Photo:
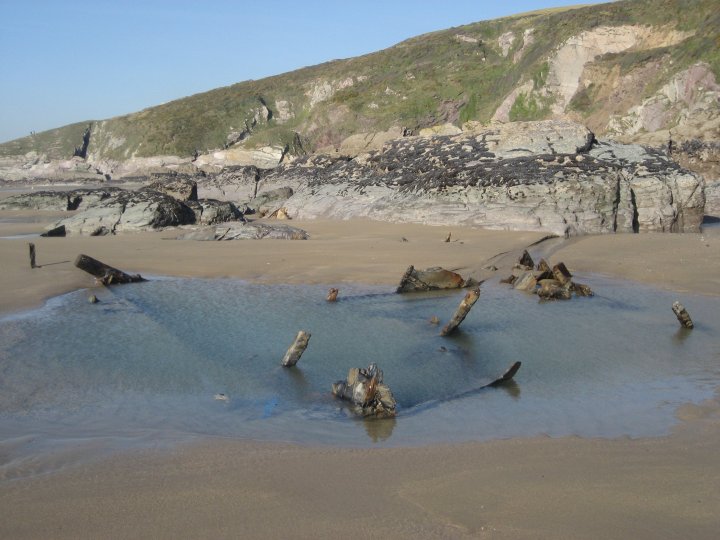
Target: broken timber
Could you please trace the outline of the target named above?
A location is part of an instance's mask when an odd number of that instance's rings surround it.
[[[297,364],[308,345],[311,334],[301,330],[298,333],[293,343],[287,351],[282,360],[282,365],[285,367],[291,367]]]
[[[74,263],[76,267],[96,277],[99,283],[104,285],[140,282],[147,281],[138,274],[131,275],[124,272],[86,255],[82,254],[77,257]]]
[[[672,309],[681,325],[685,328],[690,329],[694,328],[694,324],[684,306],[680,302],[676,301],[672,304]]]
[[[470,291],[469,291],[461,302],[452,318],[445,327],[441,330],[440,335],[445,336],[449,335],[454,332],[464,319],[472,307],[476,302],[480,296],[480,288],[478,287]]]
[[[367,369],[353,368],[349,370],[348,376],[345,381],[338,381],[332,385],[332,393],[337,397],[349,401],[353,404],[356,414],[364,417],[393,418],[396,414],[396,402],[390,389],[383,381],[383,373],[374,362]]]
[[[29,254],[31,270],[37,267],[36,264],[36,252],[34,243],[30,243],[28,244],[29,248]]]

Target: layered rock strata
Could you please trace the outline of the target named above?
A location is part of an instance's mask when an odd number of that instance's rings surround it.
[[[426,137],[405,137],[387,142],[381,151],[369,153],[353,158],[317,155],[302,158],[265,174],[260,182],[264,190],[284,186],[293,188],[293,195],[283,204],[292,218],[322,218],[345,219],[360,217],[389,221],[431,224],[476,226],[490,229],[547,231],[563,235],[622,232],[686,232],[699,230],[704,210],[704,183],[701,177],[682,168],[660,151],[640,146],[594,141],[593,134],[583,127],[569,122],[548,121],[499,125],[453,135]]]

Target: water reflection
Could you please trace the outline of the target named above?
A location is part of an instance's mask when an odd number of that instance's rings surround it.
[[[86,291],[53,300],[43,310],[0,319],[0,441],[40,432],[47,441],[102,438],[129,432],[124,441],[203,435],[348,445],[414,444],[534,435],[645,436],[666,433],[680,404],[710,397],[720,382],[717,366],[720,299],[693,296],[692,316],[702,324],[691,331],[679,328],[669,307],[674,294],[584,275],[598,297],[539,305],[537,298],[490,283],[484,284],[481,298],[456,335],[446,338],[438,337],[439,327],[428,323],[430,316],[450,317],[464,292],[397,296],[383,288],[343,286],[343,294],[335,304],[325,302],[327,287],[254,286],[235,280],[162,279],[100,291],[100,304],[88,304]],[[399,405],[396,420],[357,420],[347,405],[331,396],[331,383],[345,378],[350,368],[366,366],[377,361]],[[312,339],[296,368],[282,368],[279,362],[300,327],[312,333]],[[513,381],[485,391],[477,389],[502,373],[519,358],[524,364]],[[214,394],[228,395],[228,402],[215,401]]]
[[[365,418],[361,420],[368,436],[373,443],[376,443],[388,440],[392,435],[394,429],[397,422],[397,418],[385,418],[381,419],[375,418]]]

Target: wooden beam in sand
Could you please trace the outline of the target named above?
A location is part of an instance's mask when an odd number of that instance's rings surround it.
[[[282,360],[282,366],[287,367],[291,367],[296,365],[308,345],[311,334],[301,330],[298,333],[293,343],[287,351]]]
[[[685,328],[690,329],[694,328],[694,324],[689,314],[683,305],[679,301],[675,301],[672,306],[672,309],[681,325]]]
[[[147,281],[138,274],[131,275],[108,265],[89,256],[80,254],[75,261],[75,266],[88,273],[94,276],[98,281],[104,285],[130,283]]]
[[[480,297],[480,288],[478,287],[470,291],[469,291],[461,302],[452,318],[443,328],[440,333],[441,336],[447,336],[454,332],[464,319],[472,307]]]
[[[31,269],[37,268],[36,263],[36,252],[34,243],[30,243],[28,244],[29,248],[29,256]]]

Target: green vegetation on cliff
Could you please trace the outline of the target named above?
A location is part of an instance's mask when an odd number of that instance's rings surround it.
[[[384,130],[396,126],[414,129],[447,122],[489,121],[507,95],[522,82],[532,83],[533,92],[518,94],[508,114],[511,121],[549,118],[553,99],[537,92],[548,84],[550,56],[569,38],[596,27],[628,25],[665,27],[693,33],[675,45],[605,55],[595,62],[604,69],[628,72],[648,63],[661,60],[671,66],[644,83],[642,91],[648,95],[681,70],[698,61],[707,62],[720,80],[720,13],[716,0],[629,0],[572,9],[550,10],[466,25],[413,38],[385,50],[352,59],[339,60],[256,81],[246,81],[108,120],[78,123],[0,145],[0,156],[18,155],[33,151],[55,158],[70,158],[88,124],[92,124],[88,155],[94,159],[120,159],[157,155],[192,155],[238,143],[249,146],[280,145],[295,153],[335,144],[353,133]],[[583,120],[598,108],[596,101],[597,87],[580,88],[567,109]],[[504,51],[500,36],[513,34]],[[532,41],[524,42],[525,33],[532,30]]]

